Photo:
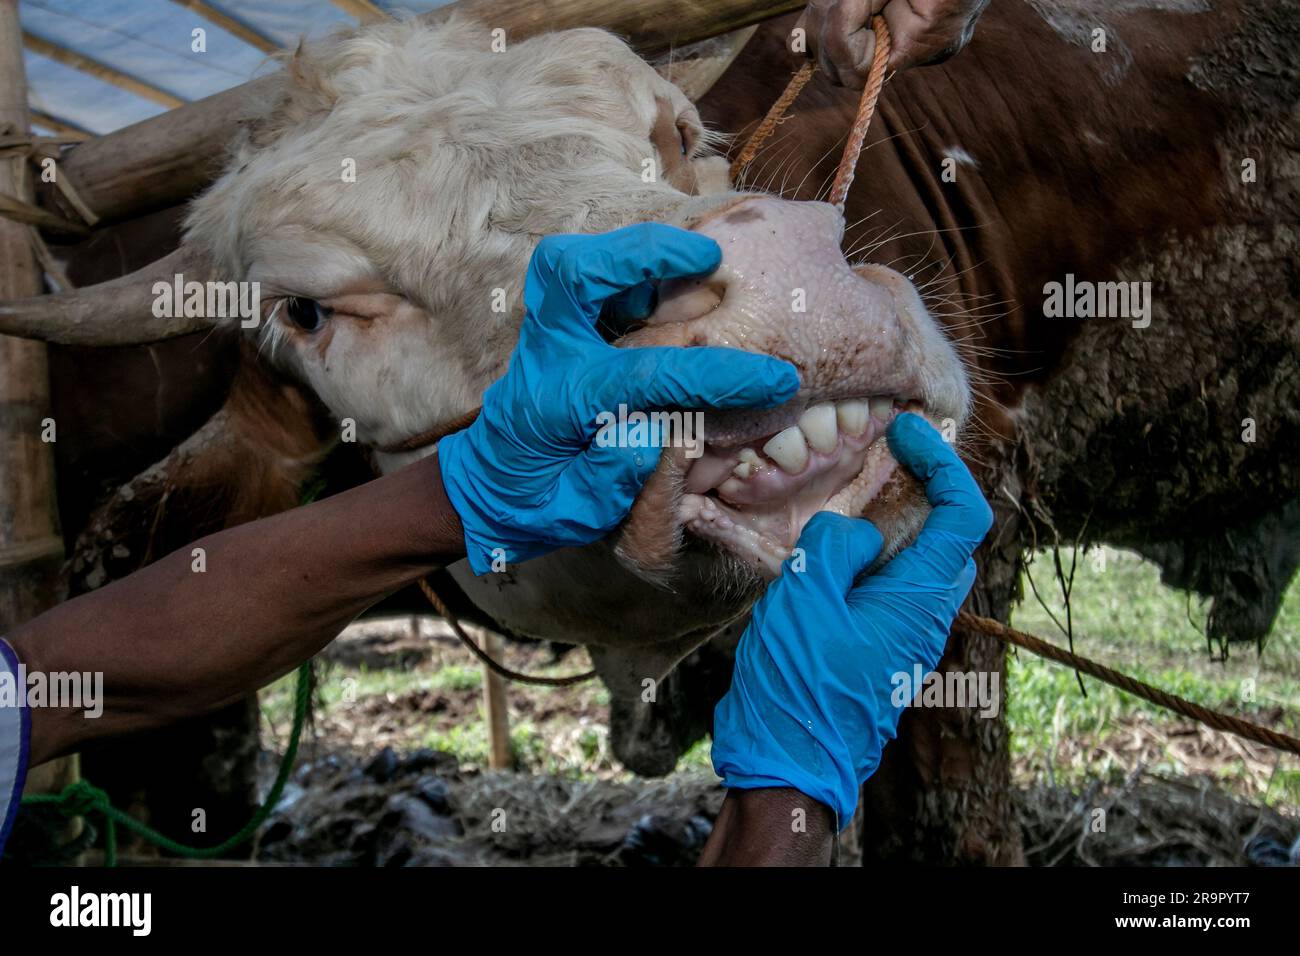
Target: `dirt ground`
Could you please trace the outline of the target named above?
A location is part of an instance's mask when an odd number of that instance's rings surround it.
[[[357,624],[332,645],[318,667],[314,717],[286,794],[257,841],[261,861],[334,865],[683,866],[695,863],[723,797],[700,746],[687,755],[673,775],[660,780],[638,779],[619,768],[608,751],[604,692],[598,682],[558,690],[511,685],[510,710],[516,771],[487,771],[478,666],[440,621],[424,617]],[[1300,865],[1300,816],[1264,806],[1251,787],[1267,788],[1271,755],[1224,734],[1135,713],[1096,738],[1071,740],[1078,757],[1103,760],[1113,771],[1081,788],[1035,782],[1019,767],[1018,801],[1028,862],[1034,865]],[[582,650],[559,657],[545,645],[509,645],[505,664],[525,672],[566,673],[588,668]],[[264,698],[268,747],[287,734],[289,687],[283,684]],[[1187,772],[1172,776],[1149,768],[1167,765],[1171,749]],[[841,842],[841,862],[857,863],[850,829]],[[266,780],[274,776],[277,755],[267,750]]]

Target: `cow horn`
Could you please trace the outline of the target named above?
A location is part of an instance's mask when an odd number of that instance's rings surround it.
[[[689,100],[696,103],[708,92],[736,58],[757,29],[757,23],[747,27],[677,49],[656,59],[653,63],[655,69],[665,79],[679,87]]]
[[[183,275],[186,281],[207,281],[213,272],[210,263],[183,244],[176,251],[132,273],[95,285],[60,293],[0,302],[0,334],[31,338],[64,345],[89,346],[118,346],[140,344],[166,339],[209,328],[213,322],[207,317],[184,316],[182,308],[164,310],[175,314],[159,317],[154,314],[154,286],[158,281],[172,284],[177,273]]]

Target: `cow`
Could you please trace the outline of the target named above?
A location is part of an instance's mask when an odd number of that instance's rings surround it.
[[[905,278],[882,266],[860,266],[856,277],[839,251],[844,220],[829,206],[760,199],[734,191],[691,102],[618,40],[600,31],[571,31],[530,39],[498,55],[485,47],[482,25],[455,21],[435,27],[385,24],[295,55],[281,96],[237,148],[227,170],[190,208],[185,246],[222,275],[260,283],[266,320],[249,333],[256,349],[322,401],[335,421],[351,423],[382,473],[433,450],[393,451],[412,436],[467,412],[502,370],[519,325],[522,266],[543,234],[610,229],[652,219],[713,235],[724,247],[724,266],[703,283],[668,284],[646,324],[616,336],[619,346],[737,344],[789,359],[800,370],[804,385],[797,400],[770,414],[709,414],[701,456],[669,454],[617,534],[597,545],[564,551],[480,578],[457,566],[451,576],[475,606],[512,634],[589,645],[597,669],[622,708],[718,630],[738,620],[792,549],[804,521],[822,507],[872,516],[888,537],[887,555],[916,531],[925,502],[893,465],[880,438],[895,406],[914,402],[954,432],[966,418],[969,391],[961,361]],[[344,160],[356,162],[356,182],[339,180]],[[408,215],[395,218],[388,203],[398,194]]]
[[[245,338],[234,389],[211,420],[107,502],[83,528],[74,570],[90,586],[141,555],[120,533],[138,513],[194,488],[225,487],[218,511],[240,519],[288,506],[347,421],[384,471],[430,449],[400,450],[403,440],[471,408],[510,351],[527,252],[545,232],[600,230],[647,218],[700,229],[735,249],[716,279],[662,288],[659,310],[640,327],[610,329],[618,344],[741,344],[795,360],[806,380],[799,400],[775,416],[710,417],[710,445],[698,460],[670,454],[613,540],[479,579],[451,569],[469,604],[514,633],[588,643],[620,715],[652,744],[623,748],[629,759],[660,770],[685,739],[637,695],[710,637],[724,644],[797,532],[799,512],[828,504],[878,520],[899,547],[924,512],[913,488],[870,450],[895,401],[918,401],[936,421],[957,425],[1001,522],[981,560],[974,608],[1004,618],[1017,592],[1020,550],[1031,541],[1101,540],[1175,553],[1188,585],[1234,579],[1232,559],[1258,569],[1264,606],[1288,580],[1296,559],[1277,543],[1295,523],[1295,449],[1280,440],[1295,420],[1295,4],[1133,3],[1115,7],[1047,1],[995,5],[967,51],[945,66],[896,75],[885,90],[843,219],[819,203],[857,96],[813,82],[738,190],[708,147],[755,125],[791,73],[790,19],[762,26],[724,77],[696,104],[598,30],[548,35],[490,59],[471,23],[429,30],[388,24],[299,53],[219,180],[189,210],[179,264],[264,285],[268,312]],[[1002,727],[957,711],[912,713],[867,793],[867,842],[878,858],[1014,860],[1014,827],[1005,793],[1007,740]],[[1151,282],[1153,309],[1143,320],[1045,319],[1046,288],[1065,280]],[[867,447],[832,463],[810,506],[787,473],[832,445],[846,449],[865,407]],[[943,667],[1000,671],[1001,647],[956,632]],[[1214,516],[1222,533],[1270,544],[1214,549],[1214,530],[1182,531],[1189,515]],[[773,495],[747,484],[745,449],[780,486]],[[1236,424],[1259,414],[1260,441],[1236,441]],[[737,517],[761,524],[759,542],[736,540]],[[792,308],[798,288],[810,295],[807,313]],[[1216,600],[1241,599],[1216,582]],[[339,178],[352,159],[357,182]]]
[[[724,266],[704,281],[664,285],[655,314],[614,340],[619,346],[737,344],[792,360],[802,375],[799,398],[768,414],[710,414],[701,457],[670,453],[621,530],[606,543],[556,554],[480,579],[457,567],[451,573],[475,604],[513,634],[593,645],[600,673],[619,696],[632,696],[748,607],[794,546],[804,521],[824,506],[859,515],[870,506],[893,551],[918,528],[925,501],[893,464],[881,437],[896,408],[914,404],[955,433],[966,418],[969,392],[962,362],[906,278],[881,265],[850,266],[840,253],[843,218],[825,203],[795,203],[734,191],[691,101],[615,37],[594,29],[539,36],[494,54],[482,24],[453,20],[439,26],[387,23],[297,51],[268,110],[248,125],[222,176],[190,208],[181,256],[204,267],[149,287],[167,300],[153,312],[174,312],[188,282],[257,284],[263,314],[247,329],[251,349],[305,389],[365,446],[382,474],[434,448],[391,450],[433,425],[464,415],[503,369],[519,327],[523,268],[541,236],[657,221],[697,229],[724,244]]]

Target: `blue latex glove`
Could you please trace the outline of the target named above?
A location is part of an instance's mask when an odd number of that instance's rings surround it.
[[[951,624],[975,579],[972,554],[992,524],[992,512],[966,467],[928,422],[915,414],[900,414],[886,434],[894,457],[922,481],[933,509],[915,543],[870,576],[858,578],[878,556],[884,541],[871,522],[821,512],[811,519],[798,540],[805,557],[805,571],[795,572],[789,562],[755,607],[750,624],[738,644],[732,686],[715,711],[713,765],[727,787],[744,789],[792,787],[833,808],[841,827],[851,822],[861,784],[876,770],[884,745],[895,736],[902,709],[891,702],[894,674],[911,672],[918,662],[928,673],[939,662]]]
[[[766,356],[729,349],[704,347],[619,349],[603,342],[595,327],[603,301],[618,294],[623,301],[643,299],[650,280],[710,273],[721,263],[721,249],[713,239],[661,224],[641,224],[598,235],[562,235],[543,238],[529,263],[524,292],[525,314],[518,343],[505,375],[486,391],[480,415],[470,428],[442,439],[438,448],[442,476],[450,501],[462,520],[469,562],[476,575],[492,570],[493,550],[500,548],[507,562],[526,560],[559,547],[585,544],[603,537],[624,518],[640,488],[658,464],[662,436],[653,436],[648,447],[606,447],[592,443],[600,411],[616,414],[621,403],[630,409],[768,407],[788,401],[799,388],[798,375],[791,364]]]

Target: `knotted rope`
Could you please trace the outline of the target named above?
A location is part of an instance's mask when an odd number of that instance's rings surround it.
[[[57,794],[35,794],[22,797],[22,806],[48,806],[67,818],[101,816],[105,822],[105,866],[115,866],[117,859],[117,825],[121,826],[163,849],[181,857],[203,860],[220,858],[252,837],[270,815],[279,801],[294,765],[309,705],[312,680],[310,661],[299,666],[296,679],[293,723],[288,743],[273,784],[265,800],[252,817],[236,834],[215,846],[195,847],[180,843],[153,829],[112,804],[107,792],[83,780],[76,781]]]

